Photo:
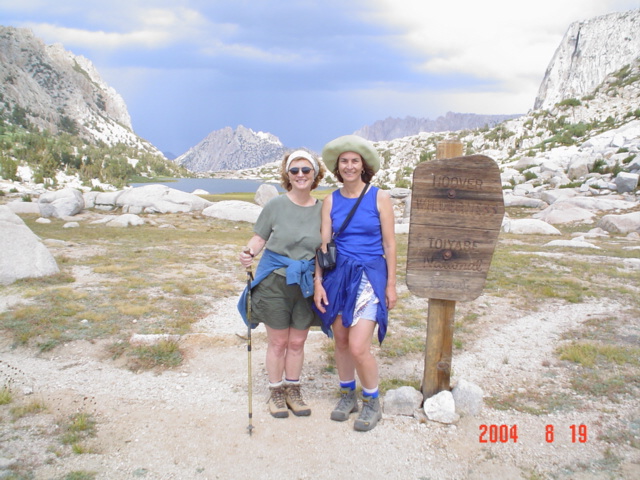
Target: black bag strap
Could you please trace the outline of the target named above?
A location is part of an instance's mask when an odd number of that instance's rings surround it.
[[[341,226],[339,230],[332,235],[332,239],[336,237],[344,231],[354,214],[362,199],[367,191],[370,184],[366,183],[357,201],[351,210]]]

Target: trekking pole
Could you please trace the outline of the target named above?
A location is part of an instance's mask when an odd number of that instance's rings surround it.
[[[251,352],[252,348],[251,333],[251,285],[253,277],[251,266],[246,268],[247,276],[247,326],[248,324],[247,339],[248,365],[248,414],[249,424],[247,428],[249,435],[251,436],[253,428],[252,421],[252,369]],[[250,249],[247,248],[243,251],[250,254]]]

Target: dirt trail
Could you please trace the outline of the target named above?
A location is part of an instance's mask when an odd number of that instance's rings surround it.
[[[13,424],[2,422],[0,458],[32,462],[35,479],[58,479],[73,471],[94,471],[99,479],[218,479],[237,478],[274,479],[333,479],[345,474],[388,479],[515,479],[560,478],[565,479],[640,478],[640,451],[608,444],[597,437],[608,429],[623,428],[622,418],[639,418],[640,412],[636,404],[619,404],[614,412],[609,405],[589,403],[563,414],[537,415],[485,407],[478,417],[463,417],[457,425],[419,422],[416,418],[385,415],[376,429],[367,433],[354,432],[351,422],[335,423],[328,418],[335,400],[335,374],[325,373],[326,360],[322,348],[327,339],[319,332],[312,332],[308,342],[303,389],[313,410],[311,417],[273,419],[266,410],[266,376],[264,370],[264,333],[258,329],[253,336],[253,435],[247,433],[248,419],[246,345],[238,335],[245,333],[235,310],[235,298],[219,302],[211,315],[194,327],[195,333],[181,340],[188,359],[175,371],[134,373],[105,358],[104,343],[75,342],[39,356],[29,349],[13,349],[6,339],[0,345],[0,372],[50,406],[48,413],[22,419]],[[454,355],[452,382],[462,377],[481,386],[487,395],[540,389],[541,394],[551,394],[565,387],[564,369],[553,365],[552,353],[562,334],[588,318],[621,311],[615,301],[573,305],[550,304],[537,312],[509,317],[498,300],[488,313],[481,317],[480,336],[465,352]],[[57,457],[50,447],[56,444],[55,426],[62,417],[80,411],[91,413],[97,420],[97,436],[89,442],[94,453]],[[480,425],[518,425],[518,442],[480,442]],[[421,369],[422,357],[400,361],[381,361],[381,375]],[[583,423],[589,427],[588,443],[571,443],[571,426]],[[545,441],[545,425],[553,425],[556,433],[553,444]],[[615,449],[616,463],[607,466],[607,449]]]

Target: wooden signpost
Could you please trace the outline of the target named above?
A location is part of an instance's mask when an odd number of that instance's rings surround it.
[[[412,293],[429,299],[425,364],[422,392],[425,399],[441,391],[449,389],[452,354],[453,322],[456,301],[471,301],[482,293],[504,215],[504,205],[499,168],[491,158],[481,155],[446,157],[462,153],[462,143],[448,142],[442,145],[438,144],[437,159],[419,164],[414,171],[413,179],[407,263],[407,286]]]

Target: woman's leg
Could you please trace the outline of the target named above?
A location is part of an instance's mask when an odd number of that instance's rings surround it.
[[[363,390],[362,403],[362,409],[354,424],[354,429],[358,431],[368,431],[374,428],[382,416],[378,388],[378,369],[377,362],[371,351],[371,343],[374,330],[377,322],[365,319],[361,319],[355,326],[351,327],[350,338],[350,351],[355,363],[357,372],[361,382]]]
[[[285,367],[285,356],[287,351],[287,347],[289,339],[289,329],[274,329],[266,325],[265,326],[267,334],[266,368],[270,384],[277,384],[282,382],[282,378]]]
[[[283,376],[288,340],[288,329],[275,329],[265,325],[267,336],[266,366],[269,382],[270,396],[268,404],[271,415],[277,418],[285,418],[289,416],[285,398],[285,389],[283,383]]]
[[[334,335],[335,349],[335,357],[339,380],[345,382],[355,380],[355,365],[349,348],[350,338],[350,329],[343,326],[342,321],[342,316],[338,315],[332,326],[332,330]]]
[[[355,366],[349,348],[350,328],[345,328],[342,324],[342,317],[338,316],[334,322],[332,328],[334,336],[335,346],[335,356],[337,369],[340,382],[340,399],[331,413],[330,418],[335,421],[346,421],[351,413],[358,411],[358,405],[355,391],[356,387],[355,374]]]
[[[286,330],[288,333],[288,341],[284,355],[284,366],[285,378],[289,380],[299,380],[301,375],[304,359],[304,348],[309,330],[299,330],[294,328],[290,328]]]
[[[289,328],[289,337],[287,350],[285,354],[285,398],[288,408],[297,416],[306,416],[311,414],[311,410],[302,396],[300,379],[304,358],[304,347],[308,334],[309,329],[303,330]]]
[[[354,365],[361,383],[364,388],[369,389],[374,389],[378,387],[378,369],[377,362],[371,351],[371,344],[374,331],[376,326],[376,322],[364,319],[360,319],[356,325],[349,328],[348,339],[348,345],[349,355]]]

